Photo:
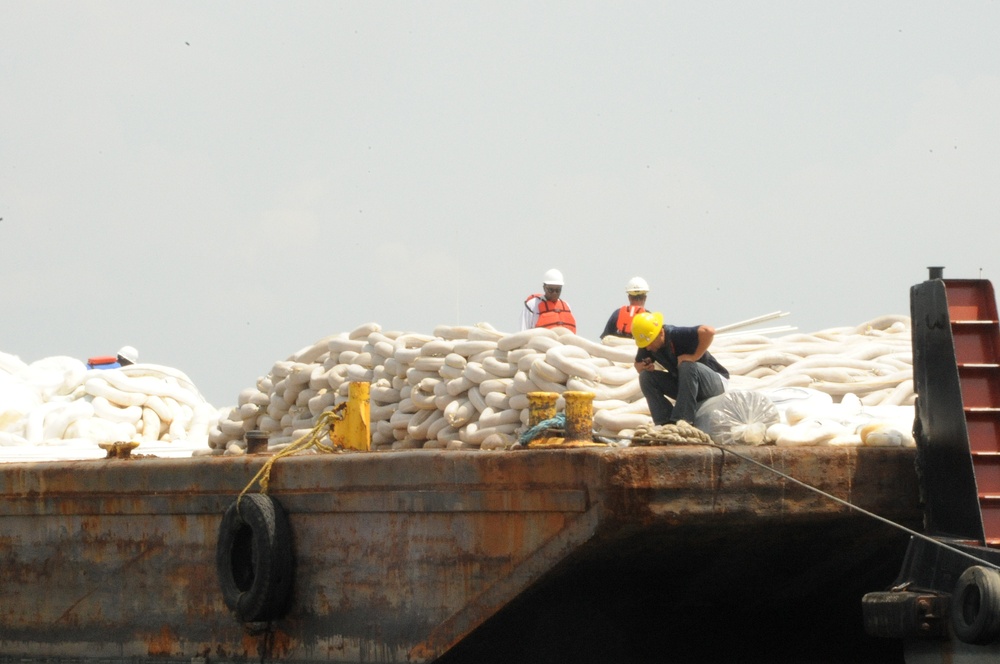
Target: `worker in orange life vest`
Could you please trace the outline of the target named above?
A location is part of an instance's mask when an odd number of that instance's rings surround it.
[[[550,269],[543,276],[543,288],[544,294],[532,294],[525,300],[521,318],[521,330],[537,327],[544,327],[548,328],[561,327],[567,328],[572,332],[576,333],[576,322],[569,304],[561,299],[561,292],[564,282],[562,273],[556,269]]]
[[[601,335],[602,339],[608,335],[631,338],[633,318],[638,314],[646,311],[644,307],[649,288],[647,283],[642,277],[632,277],[625,286],[629,304],[621,307],[612,313]]]

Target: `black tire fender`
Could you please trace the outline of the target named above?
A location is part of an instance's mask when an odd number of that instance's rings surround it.
[[[983,645],[993,643],[1000,635],[1000,572],[994,569],[982,566],[973,566],[966,569],[959,577],[952,595],[950,610],[952,627],[957,637],[965,643]]]
[[[286,612],[290,599],[294,576],[294,559],[290,526],[286,512],[276,500],[264,494],[245,494],[229,506],[220,524],[216,555],[217,573],[225,603],[241,622],[264,622],[282,617]]]

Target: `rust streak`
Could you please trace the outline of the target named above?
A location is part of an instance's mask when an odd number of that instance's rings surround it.
[[[167,625],[163,625],[159,634],[151,638],[148,643],[148,655],[153,656],[167,656],[173,654],[173,647],[177,641],[177,636]]]

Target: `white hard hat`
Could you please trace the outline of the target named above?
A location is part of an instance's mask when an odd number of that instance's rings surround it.
[[[627,294],[632,295],[646,294],[650,290],[646,281],[640,277],[633,277],[627,282],[626,289]]]
[[[124,346],[118,350],[117,355],[122,358],[134,364],[138,361],[138,351],[134,347],[128,346]]]
[[[563,274],[557,269],[551,269],[546,271],[543,277],[543,285],[553,285],[564,286]]]

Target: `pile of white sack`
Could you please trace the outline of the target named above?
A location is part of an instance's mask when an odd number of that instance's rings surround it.
[[[372,449],[505,449],[515,443],[528,422],[528,393],[540,391],[562,393],[568,390],[593,392],[595,435],[611,444],[628,445],[636,428],[652,422],[633,365],[636,347],[630,339],[611,338],[599,343],[560,329],[536,329],[506,334],[485,323],[472,326],[438,326],[431,335],[386,331],[372,322],[351,331],[327,337],[274,364],[269,373],[239,394],[237,406],[225,413],[208,437],[213,453],[243,454],[245,432],[258,429],[269,435],[269,449],[278,450],[310,433],[321,413],[346,400],[351,381],[370,382]],[[773,338],[753,332],[719,334],[711,351],[732,373],[728,392],[700,410],[698,423],[716,442],[730,444],[823,445],[912,445],[913,391],[909,318],[889,315],[857,326]]]
[[[432,334],[388,332],[373,322],[320,340],[272,366],[269,373],[238,395],[236,407],[218,409],[207,402],[184,373],[166,366],[146,364],[103,370],[89,369],[78,359],[58,355],[27,364],[15,356],[0,353],[0,461],[98,458],[106,455],[99,442],[140,441],[136,454],[170,457],[244,453],[247,430],[267,432],[270,450],[279,450],[310,432],[320,414],[347,400],[350,381],[369,381],[373,449],[507,449],[527,427],[529,392],[592,391],[595,435],[609,444],[628,445],[636,429],[652,423],[632,362],[637,348],[630,339],[610,338],[601,343],[557,329],[503,333],[487,324],[437,327]],[[695,423],[719,444],[832,445],[912,445],[913,391],[909,318],[894,315],[853,327],[774,337],[751,331],[719,334],[711,351],[732,373],[728,392],[703,406]]]
[[[180,457],[212,452],[208,445],[209,432],[216,428],[222,413],[206,401],[188,377],[174,368],[153,364],[138,364],[112,369],[90,369],[80,359],[64,356],[49,357],[27,364],[14,355],[0,353],[0,461],[23,461],[100,458],[107,454],[98,444],[125,441],[139,441],[136,453],[167,457]]]

